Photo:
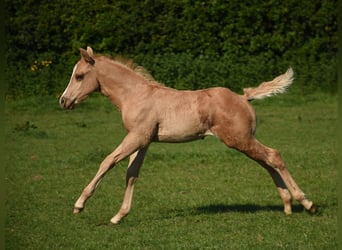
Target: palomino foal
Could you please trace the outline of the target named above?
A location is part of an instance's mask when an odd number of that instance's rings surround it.
[[[256,115],[250,103],[253,99],[260,99],[279,93],[283,93],[293,80],[293,72],[291,68],[284,74],[277,77],[269,82],[265,82],[255,88],[244,89],[244,95],[239,95],[226,88],[219,87],[193,91],[180,91],[160,85],[149,75],[145,74],[143,68],[137,67],[132,64],[125,64],[103,56],[95,55],[89,46],[86,50],[80,48],[81,58],[75,66],[69,84],[60,99],[60,106],[65,109],[72,109],[92,92],[99,89],[103,95],[107,96],[122,113],[122,118],[127,134],[119,146],[110,154],[102,162],[96,175],[84,189],[74,206],[74,214],[82,211],[88,198],[92,195],[104,175],[120,161],[129,157],[129,163],[126,178],[126,189],[122,205],[118,213],[110,220],[115,225],[128,214],[131,208],[134,185],[136,181],[147,150],[151,142],[183,142],[203,138],[208,135],[216,136],[226,145],[242,152],[257,162],[269,172],[276,186],[284,205],[284,214],[291,214],[291,195],[305,207],[310,212],[316,212],[312,201],[308,200],[289,173],[278,151],[263,145],[255,139],[256,121]]]

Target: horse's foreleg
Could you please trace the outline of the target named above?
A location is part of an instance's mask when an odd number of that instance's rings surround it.
[[[123,217],[127,216],[131,208],[134,188],[134,186],[138,178],[140,168],[142,164],[147,151],[147,147],[136,152],[130,156],[130,159],[127,171],[126,178],[126,189],[123,202],[119,211],[111,220],[111,223],[116,224],[118,224]]]
[[[98,171],[94,177],[88,185],[84,189],[82,193],[76,202],[74,206],[74,213],[78,213],[82,211],[86,202],[88,198],[90,198],[93,193],[105,174],[119,162],[127,157],[136,151],[143,146],[143,144],[136,135],[128,134],[121,143],[112,153],[107,156],[101,164]]]

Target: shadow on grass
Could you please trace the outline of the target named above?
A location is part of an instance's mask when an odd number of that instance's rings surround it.
[[[223,204],[210,204],[210,205],[191,208],[179,209],[172,209],[167,212],[168,217],[179,217],[194,216],[206,214],[234,213],[244,213],[249,214],[247,213],[266,212],[272,212],[276,211],[282,213],[283,213],[283,206],[279,205],[270,205],[262,206],[254,204],[233,204],[229,205]],[[299,204],[297,205],[292,205],[292,213],[300,213],[304,211],[304,208]]]
[[[275,212],[283,213],[283,206],[279,205],[268,205],[262,206],[254,204],[233,204],[229,205],[221,204],[212,204],[210,205],[190,208],[178,209],[178,208],[167,210],[163,210],[162,217],[159,217],[154,214],[150,220],[172,219],[181,217],[185,217],[198,216],[208,214],[233,213],[252,214],[258,212]],[[292,205],[292,213],[303,213],[305,209],[302,205],[296,204],[298,205]],[[324,206],[318,206],[318,212],[314,214],[316,216],[321,216]],[[114,226],[107,221],[96,225],[99,226]],[[138,221],[134,220],[129,223],[135,223]],[[312,214],[308,213],[309,214],[313,216]]]
[[[283,206],[271,205],[263,206],[252,204],[234,204],[230,205],[220,204],[210,204],[212,205],[197,207],[196,209],[196,213],[199,214],[207,214],[226,213],[230,212],[249,213],[255,213],[261,211],[283,211]],[[303,212],[304,208],[300,205],[293,205],[292,208],[292,212],[295,213]]]

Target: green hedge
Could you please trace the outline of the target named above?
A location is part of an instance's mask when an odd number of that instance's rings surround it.
[[[166,54],[155,56],[142,56],[136,58],[139,63],[145,67],[152,70],[151,73],[159,80],[163,82],[167,85],[179,89],[194,89],[205,88],[215,86],[225,86],[241,94],[242,87],[255,86],[264,81],[271,80],[276,76],[286,71],[288,67],[293,67],[295,71],[295,84],[290,88],[297,92],[304,93],[319,91],[333,92],[336,91],[337,77],[336,66],[336,58],[321,58],[319,62],[301,58],[301,57],[276,59],[268,58],[263,56],[239,57],[229,54],[225,54],[219,57],[207,56],[202,56],[196,57],[187,53],[181,54]]]
[[[278,0],[258,1],[233,1],[150,0],[138,1],[128,0],[122,1],[96,0],[91,2],[83,0],[40,1],[14,0],[6,0],[8,14],[6,26],[8,46],[6,57],[8,63],[8,96],[34,95],[39,94],[60,94],[68,80],[74,63],[79,57],[78,48],[90,45],[98,53],[119,54],[133,58],[152,72],[157,79],[172,87],[193,89],[218,85],[230,87],[235,90],[269,79],[286,70],[291,64],[297,73],[297,83],[302,89],[332,91],[336,90],[337,14],[337,1],[325,0],[282,1]]]

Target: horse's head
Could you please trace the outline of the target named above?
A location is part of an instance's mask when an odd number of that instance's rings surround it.
[[[67,109],[74,109],[75,105],[79,103],[83,100],[92,92],[99,88],[99,84],[96,77],[96,73],[94,67],[95,63],[93,51],[90,47],[87,47],[87,50],[80,48],[81,58],[74,67],[72,75],[68,85],[61,97],[59,101],[62,108]]]

